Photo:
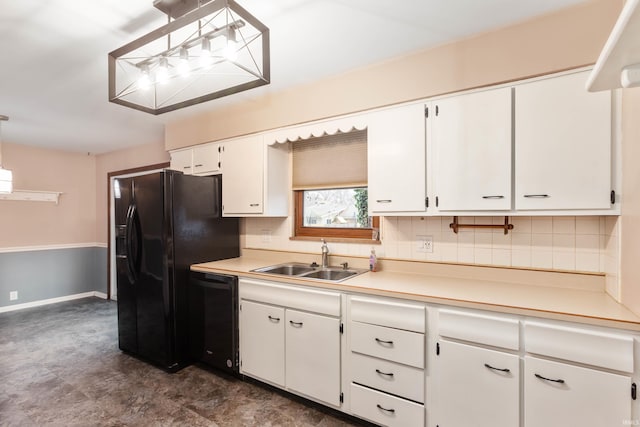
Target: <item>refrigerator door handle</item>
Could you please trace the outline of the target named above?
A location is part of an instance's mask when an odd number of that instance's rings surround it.
[[[134,229],[134,225],[138,225],[136,223],[137,209],[135,205],[130,205],[127,213],[125,239],[125,245],[127,256],[127,271],[130,282],[134,284],[137,280],[137,271],[136,267],[139,257],[137,253],[133,253],[140,247],[139,242],[139,238],[135,249],[133,242],[133,233],[139,231]]]

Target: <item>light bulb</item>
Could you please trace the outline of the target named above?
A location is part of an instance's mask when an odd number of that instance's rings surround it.
[[[141,68],[141,74],[138,80],[137,84],[139,89],[143,90],[148,90],[151,86],[151,79],[149,75],[149,70],[147,65],[143,65]]]
[[[202,39],[202,44],[200,56],[200,62],[203,67],[208,67],[212,65],[213,61],[211,50],[210,40],[206,38]]]
[[[223,50],[223,55],[227,60],[231,61],[235,61],[238,56],[237,49],[237,45],[235,31],[233,28],[229,28],[227,36],[225,38],[225,46]]]
[[[188,50],[184,47],[183,46],[180,50],[180,58],[178,64],[178,73],[183,77],[188,77],[190,74],[190,66],[189,61]]]
[[[166,57],[160,57],[159,64],[156,70],[155,77],[157,83],[164,84],[168,81],[169,77],[168,61]]]

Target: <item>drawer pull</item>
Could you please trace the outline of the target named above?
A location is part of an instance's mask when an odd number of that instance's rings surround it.
[[[484,366],[489,369],[496,371],[507,373],[510,373],[510,369],[506,368],[497,368],[490,365],[486,363],[485,362]]]
[[[483,199],[504,199],[504,196],[500,195],[496,195],[492,196],[482,196]]]
[[[551,197],[547,194],[526,194],[522,197],[529,198],[546,198]]]
[[[547,378],[536,373],[533,375],[538,378],[545,381],[553,382],[561,384],[563,384],[566,382],[562,379],[553,379]]]
[[[395,409],[388,409],[383,407],[379,404],[376,404],[377,408],[383,411],[390,413],[395,413]]]
[[[276,322],[276,323],[280,321],[280,318],[278,317],[274,317],[270,315],[268,317],[270,321]]]
[[[390,203],[393,201],[390,199],[380,199],[375,201],[378,203]]]
[[[393,346],[393,341],[382,340],[378,338],[375,338],[375,341],[380,344],[383,345]]]
[[[195,167],[203,167],[203,164],[197,164],[195,165],[193,166]]]
[[[259,203],[253,203],[248,206],[252,207],[258,207],[259,205]]]
[[[380,375],[385,376],[393,377],[394,375],[393,373],[389,373],[383,372],[378,369],[375,369],[376,373]]]
[[[290,324],[295,327],[301,327],[303,326],[303,322],[298,322],[290,321]]]

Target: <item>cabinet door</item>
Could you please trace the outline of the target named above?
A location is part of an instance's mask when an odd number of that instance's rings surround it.
[[[563,427],[570,426],[595,427],[624,425],[625,420],[631,420],[631,381],[629,377],[561,363],[538,359],[533,357],[525,357],[524,378],[524,401],[525,427]]]
[[[368,197],[369,209],[371,213],[398,212],[425,212],[426,182],[425,121],[424,105],[420,104],[393,108],[372,114],[368,131]]]
[[[285,332],[284,328],[285,320],[284,308],[242,300],[240,315],[241,373],[284,387],[285,383]]]
[[[512,101],[511,88],[502,88],[453,97],[437,101],[433,109],[431,137],[433,142],[433,163],[435,194],[438,198],[437,207],[441,211],[490,210],[511,210],[512,152]]]
[[[264,144],[261,136],[252,136],[231,141],[225,143],[223,187],[223,211],[224,215],[245,214],[259,214],[263,212],[264,155]]]
[[[175,151],[170,153],[170,169],[182,172],[186,174],[192,174],[192,158],[193,150],[191,148],[183,150]]]
[[[340,406],[340,334],[339,330],[340,320],[336,318],[286,309],[286,384],[287,388],[334,406]]]
[[[472,425],[476,427],[513,427],[519,425],[520,408],[519,387],[519,357],[515,355],[446,341],[440,341],[440,354],[437,360],[438,389],[437,424],[441,427],[455,427]]]
[[[193,147],[193,173],[199,175],[205,175],[214,174],[220,172],[221,166],[220,160],[221,154],[221,144],[205,144]]]
[[[519,210],[565,209],[610,209],[611,175],[611,91],[592,93],[585,91],[585,83],[588,73],[578,73],[542,80],[515,86],[515,208]]]

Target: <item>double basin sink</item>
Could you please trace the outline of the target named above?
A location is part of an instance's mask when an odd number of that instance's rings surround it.
[[[357,269],[341,267],[320,267],[313,264],[295,263],[286,263],[264,267],[252,270],[254,272],[258,272],[282,276],[304,278],[321,280],[333,282],[339,282],[363,273],[369,270],[364,269]]]

